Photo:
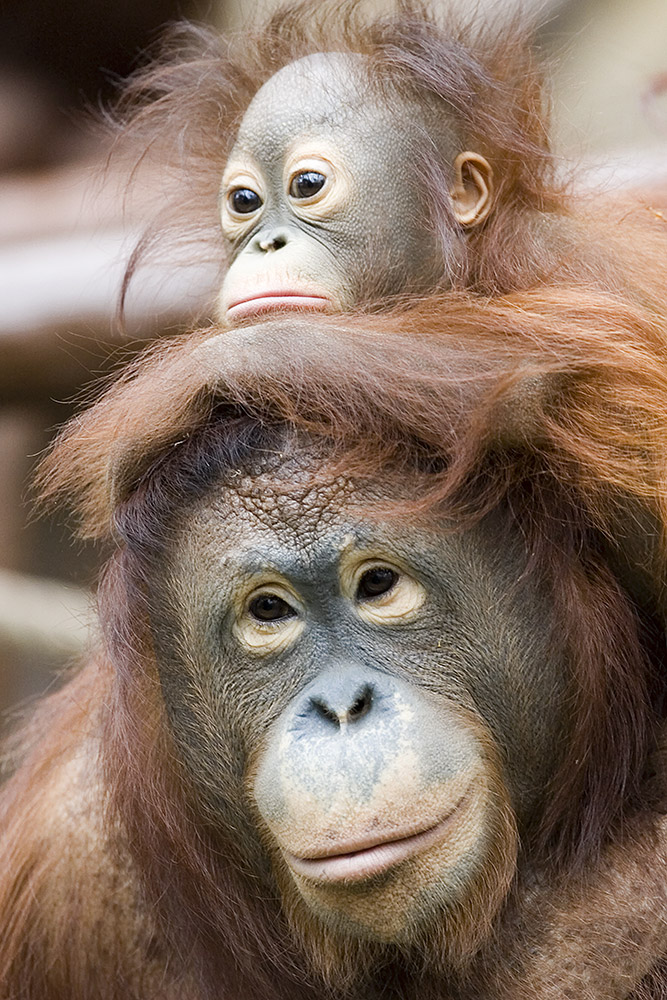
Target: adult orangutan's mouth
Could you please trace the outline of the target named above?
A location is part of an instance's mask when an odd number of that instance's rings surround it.
[[[286,851],[285,857],[293,872],[314,881],[332,883],[345,883],[361,881],[384,872],[400,862],[431,847],[446,836],[455,817],[461,812],[470,797],[464,795],[438,824],[416,833],[361,845],[341,853],[328,853],[315,857],[298,857]]]
[[[316,294],[304,294],[293,291],[276,291],[272,290],[243,299],[237,299],[228,306],[226,312],[228,318],[237,319],[258,315],[265,312],[283,310],[324,311],[331,307],[331,301],[327,296]]]

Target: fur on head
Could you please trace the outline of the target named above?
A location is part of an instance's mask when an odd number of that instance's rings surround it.
[[[484,302],[463,294],[425,301],[406,313],[373,317],[274,320],[233,332],[208,329],[152,348],[89,410],[66,428],[41,471],[45,499],[68,495],[81,513],[83,534],[114,539],[117,548],[104,576],[100,599],[109,662],[104,681],[104,759],[114,813],[128,829],[147,893],[156,901],[174,955],[188,954],[201,974],[202,996],[251,987],[250,995],[312,996],[307,960],[289,944],[276,901],[250,891],[237,841],[223,843],[181,775],[163,718],[146,614],[146,553],[174,510],[203,488],[198,468],[233,466],[241,449],[281,428],[320,437],[339,474],[365,481],[397,467],[416,488],[404,511],[439,510],[465,524],[494,507],[524,533],[532,571],[552,592],[554,613],[570,650],[573,735],[543,813],[522,848],[548,865],[581,863],[596,852],[624,814],[641,803],[639,789],[665,690],[652,653],[650,617],[663,629],[664,528],[667,515],[664,479],[667,445],[667,374],[664,363],[665,332],[652,313],[609,295],[551,288]],[[369,962],[350,950],[331,973],[337,984],[348,981],[355,996]],[[645,561],[633,554],[633,518],[646,516],[656,529]],[[630,579],[643,574],[649,583],[651,610],[643,609],[615,567],[625,557]],[[385,956],[386,974],[400,982],[402,964]],[[313,963],[324,969],[328,961],[323,944]]]

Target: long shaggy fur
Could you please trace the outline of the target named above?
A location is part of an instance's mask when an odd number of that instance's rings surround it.
[[[106,830],[121,830],[129,851],[124,880],[140,886],[156,923],[152,953],[163,978],[150,976],[142,997],[356,998],[388,995],[434,1000],[449,988],[479,992],[490,967],[497,978],[513,938],[503,939],[502,920],[461,983],[445,982],[435,962],[422,971],[399,955],[339,955],[341,978],[322,982],[290,935],[278,905],[249,868],[236,836],[215,828],[181,770],[163,713],[147,623],[146,576],[162,524],[205,484],[198,469],[214,477],[283,430],[319,437],[336,473],[363,479],[401,470],[415,491],[404,503],[405,516],[429,509],[464,524],[495,508],[523,531],[533,558],[529,572],[551,588],[555,621],[570,649],[573,730],[566,759],[550,790],[546,811],[526,834],[520,865],[532,864],[548,880],[589,866],[604,844],[638,819],[653,822],[644,779],[666,693],[661,661],[667,428],[667,386],[663,330],[651,311],[598,293],[553,288],[483,303],[464,295],[424,302],[407,314],[375,318],[272,321],[231,334],[209,329],[155,348],[64,432],[41,472],[45,497],[70,496],[81,513],[83,533],[112,539],[117,550],[105,573],[99,598],[105,638],[103,659],[46,707],[28,742],[27,759],[3,792],[1,910],[12,929],[0,953],[0,976],[13,998],[56,1000],[68,969],[89,969],[96,939],[85,927],[70,937],[78,907],[65,893],[50,924],[42,905],[53,889],[52,860],[61,848],[36,835],[32,817],[59,757],[84,753],[71,711],[80,712],[98,741]],[[119,983],[137,948],[137,930],[113,938],[107,960],[115,975],[92,976],[92,995],[79,975],[71,997],[121,997]],[[656,530],[644,559],[633,559],[633,519],[647,518]],[[489,996],[505,996],[496,983]]]

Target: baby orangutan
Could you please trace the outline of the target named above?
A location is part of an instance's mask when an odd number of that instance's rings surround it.
[[[140,244],[129,266],[126,286],[149,245],[174,239],[208,241],[215,260],[226,262],[217,307],[218,317],[231,326],[276,309],[340,311],[383,308],[397,300],[449,289],[468,289],[486,296],[543,285],[582,285],[621,293],[664,314],[663,292],[667,279],[667,225],[638,202],[586,199],[560,180],[549,144],[549,127],[541,72],[524,29],[516,25],[457,23],[453,16],[435,19],[420,0],[408,0],[391,13],[372,15],[364,3],[299,3],[281,8],[258,32],[226,39],[200,29],[181,29],[159,60],[130,82],[119,110],[129,149],[155,156],[161,176],[175,183],[151,232]]]
[[[461,269],[466,246],[464,228],[481,224],[492,208],[492,169],[481,154],[458,151],[455,137],[446,120],[439,124],[437,103],[404,94],[390,80],[382,86],[373,77],[367,56],[357,53],[318,53],[289,64],[267,81],[247,108],[223,175],[221,198],[222,228],[233,258],[221,290],[220,310],[228,322],[278,308],[346,310],[362,302],[378,301],[397,294],[421,293],[438,285],[445,273],[451,280]],[[450,166],[454,175],[450,192],[451,225],[440,233],[425,224],[427,205],[427,155]]]

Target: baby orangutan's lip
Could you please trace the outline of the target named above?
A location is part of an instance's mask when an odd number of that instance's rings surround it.
[[[232,319],[240,319],[270,311],[285,310],[326,311],[331,305],[331,301],[327,296],[316,294],[303,294],[291,291],[269,291],[240,300],[233,301],[227,308],[227,316]]]
[[[468,798],[464,795],[438,824],[414,834],[371,843],[336,854],[332,853],[310,858],[297,857],[285,850],[285,858],[294,872],[313,881],[329,883],[346,883],[362,881],[385,871],[402,861],[431,847],[446,835],[453,819],[461,810]]]

